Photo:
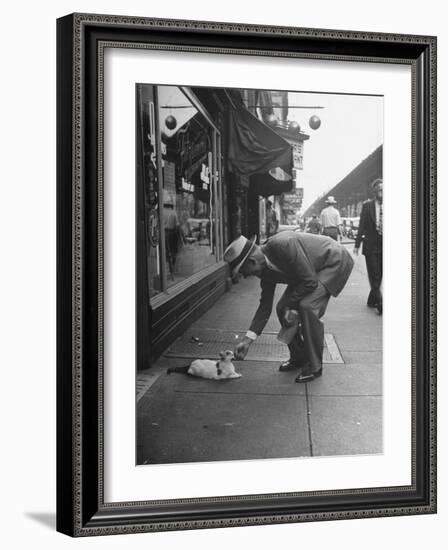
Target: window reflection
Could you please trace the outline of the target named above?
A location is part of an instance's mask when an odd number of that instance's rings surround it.
[[[159,120],[162,145],[163,204],[162,225],[165,236],[165,258],[168,287],[196,273],[202,269],[216,262],[216,254],[214,208],[215,203],[213,175],[213,135],[214,129],[183,92],[178,87],[158,86]]]

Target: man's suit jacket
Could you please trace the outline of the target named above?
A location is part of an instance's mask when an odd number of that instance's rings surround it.
[[[342,291],[353,268],[353,259],[344,247],[329,237],[307,233],[286,231],[277,234],[270,238],[265,245],[261,247],[265,256],[278,270],[266,267],[260,275],[261,283],[261,294],[260,303],[251,325],[250,329],[257,334],[261,333],[271,314],[276,283],[288,284],[289,288],[287,307],[297,308],[301,299],[315,290],[319,281],[323,284],[331,295],[336,296]]]
[[[363,247],[362,251],[364,255],[368,255],[382,252],[382,236],[378,233],[376,225],[376,213],[375,200],[371,199],[364,202],[361,213],[358,231],[355,243],[355,247],[358,249],[362,241]]]

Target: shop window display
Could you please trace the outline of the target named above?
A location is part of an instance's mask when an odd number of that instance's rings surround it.
[[[217,261],[215,230],[215,183],[212,177],[215,154],[214,147],[214,129],[185,94],[179,88],[171,86],[158,86],[158,108],[161,139],[162,176],[163,198],[162,225],[164,233],[167,282],[168,287],[195,274]]]

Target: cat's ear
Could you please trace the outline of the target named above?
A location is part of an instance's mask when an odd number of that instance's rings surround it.
[[[226,355],[224,351],[220,351],[219,354],[220,359],[225,359],[225,358]]]

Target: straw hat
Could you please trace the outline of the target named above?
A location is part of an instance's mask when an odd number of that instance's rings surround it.
[[[327,204],[337,204],[337,202],[334,197],[335,196],[329,196],[325,202]]]
[[[232,278],[236,276],[244,263],[251,253],[255,246],[256,236],[253,236],[251,240],[250,240],[243,236],[240,236],[231,243],[226,249],[224,253],[224,260],[229,263],[229,266],[231,270]]]

